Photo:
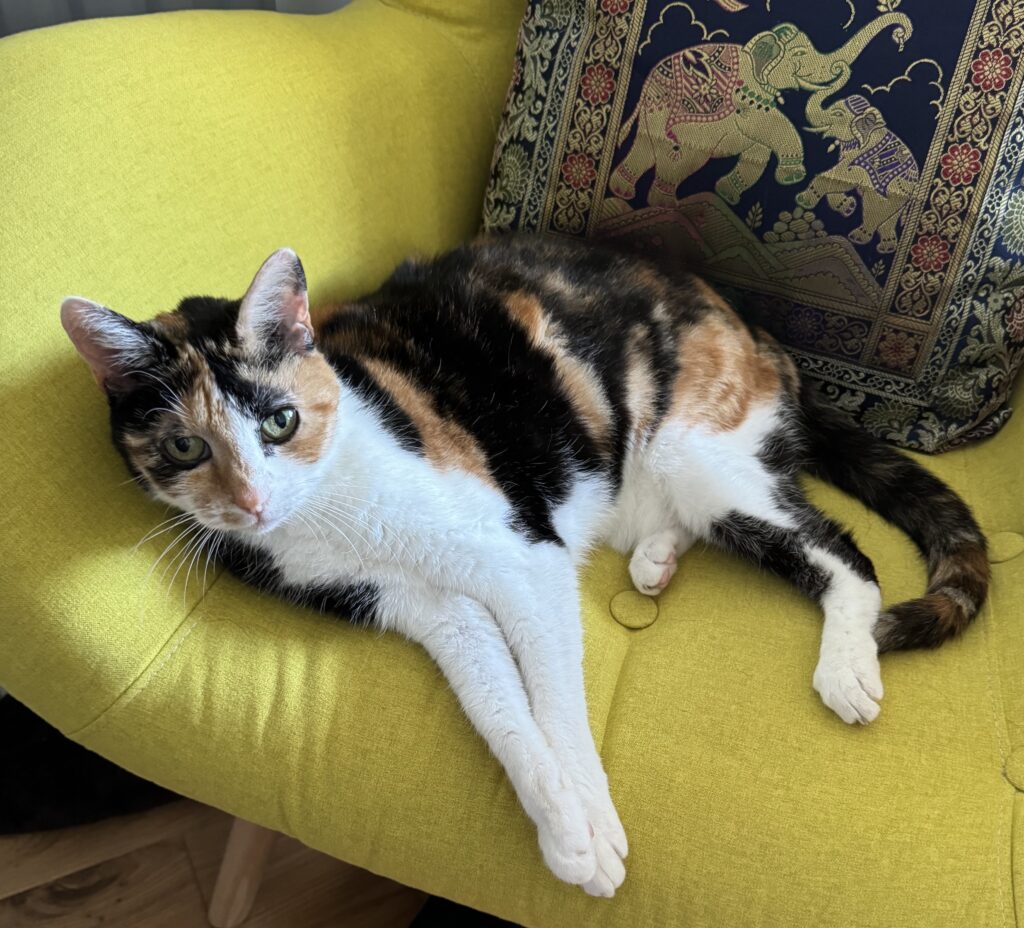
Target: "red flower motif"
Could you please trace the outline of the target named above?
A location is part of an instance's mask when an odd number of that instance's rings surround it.
[[[950,261],[949,243],[939,235],[924,235],[919,237],[917,241],[911,248],[911,256],[913,264],[922,271],[939,271]]]
[[[614,72],[604,64],[597,64],[587,67],[581,80],[581,90],[583,97],[593,104],[606,103],[613,93],[615,86]]]
[[[568,156],[562,166],[561,170],[564,178],[569,185],[575,189],[580,189],[588,186],[594,181],[596,174],[594,162],[592,158],[584,154],[577,153]]]
[[[972,82],[986,92],[993,90],[1002,90],[1006,83],[1011,79],[1013,71],[1012,60],[1002,49],[983,50],[976,60],[971,63],[972,75]]]
[[[631,0],[602,0],[601,7],[604,12],[610,15],[618,15],[624,13],[629,7]]]
[[[878,353],[882,361],[891,368],[900,369],[907,369],[916,357],[919,347],[919,341],[907,333],[896,330],[890,330],[883,335],[878,346]]]
[[[1012,342],[1019,343],[1024,343],[1024,297],[1018,297],[1011,306],[1006,318],[1006,330]]]
[[[971,183],[981,169],[981,152],[968,143],[950,145],[945,154],[940,158],[941,176],[955,185],[965,185]]]

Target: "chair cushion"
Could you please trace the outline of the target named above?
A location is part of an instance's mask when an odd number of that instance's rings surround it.
[[[1024,897],[1024,688],[1022,423],[1014,421],[993,440],[929,463],[971,499],[995,543],[993,600],[967,636],[937,652],[895,655],[883,662],[887,691],[880,720],[868,728],[847,728],[822,706],[810,686],[820,625],[816,610],[783,584],[714,551],[691,550],[668,592],[656,603],[631,592],[625,562],[599,551],[583,578],[587,686],[591,719],[631,841],[627,881],[613,901],[594,899],[551,878],[501,770],[471,729],[439,673],[419,648],[262,597],[211,566],[209,575],[147,575],[167,536],[131,548],[165,513],[131,486],[108,440],[102,400],[58,325],[57,308],[65,293],[78,291],[139,317],[167,308],[188,290],[237,295],[268,251],[289,243],[303,256],[316,299],[350,295],[373,285],[405,251],[444,248],[475,229],[520,9],[483,0],[461,18],[358,0],[335,16],[311,19],[262,14],[172,14],[61,27],[0,41],[0,146],[0,335],[5,449],[0,477],[0,683],[79,742],[163,785],[284,832],[360,866],[536,928],[599,926],[1009,928]],[[906,539],[831,490],[813,488],[819,503],[852,526],[879,566],[888,600],[919,591],[924,575]]]
[[[519,228],[619,240],[687,262],[736,291],[834,399],[878,435],[912,448],[935,452],[996,431],[1004,422],[1014,374],[1024,359],[1024,192],[1016,189],[1024,158],[1019,136],[1024,124],[1024,70],[1016,59],[1024,11],[982,0],[943,8],[940,29],[929,13],[892,2],[771,8],[770,3],[609,0],[571,7],[560,0],[531,0],[521,29],[516,70],[499,133],[484,219],[489,229]]]

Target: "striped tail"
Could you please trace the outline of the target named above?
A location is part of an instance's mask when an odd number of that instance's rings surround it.
[[[966,629],[986,599],[990,576],[986,540],[966,503],[937,477],[886,443],[865,432],[814,395],[814,386],[804,383],[801,398],[810,450],[808,470],[853,496],[907,533],[919,548],[927,561],[929,583],[924,596],[889,607],[880,617],[874,632],[880,651],[935,647]]]

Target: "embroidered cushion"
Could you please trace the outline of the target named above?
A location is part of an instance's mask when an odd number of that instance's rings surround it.
[[[1024,351],[1024,190],[1018,189],[1024,158],[1024,106],[1021,102],[1024,7],[1009,0],[983,0],[936,6],[904,0],[854,0],[818,5],[782,0],[592,0],[530,0],[523,23],[485,204],[484,225],[617,240],[690,264],[738,295],[754,316],[790,348],[804,371],[821,381],[827,394],[878,435],[912,448],[934,452],[995,431],[1008,419],[1007,396]]]

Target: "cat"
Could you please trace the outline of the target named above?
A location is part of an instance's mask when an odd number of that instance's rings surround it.
[[[141,324],[81,297],[63,301],[63,327],[108,396],[113,439],[134,479],[154,497],[184,511],[230,569],[259,588],[407,636],[422,645],[442,669],[464,710],[503,766],[537,833],[542,856],[555,875],[597,896],[612,896],[624,877],[628,845],[586,717],[577,569],[598,542],[632,553],[629,568],[636,589],[653,597],[666,587],[683,552],[698,538],[746,557],[787,579],[822,606],[825,620],[813,685],[825,703],[847,723],[873,721],[883,695],[878,651],[936,645],[967,627],[985,600],[989,577],[985,538],[965,503],[931,473],[826,407],[775,340],[745,323],[710,285],[692,275],[574,241],[514,235],[479,239],[434,259],[405,262],[373,295],[311,315],[304,272],[296,253],[283,248],[267,258],[241,300],[195,297]],[[906,531],[928,560],[929,586],[923,597],[882,610],[875,571],[848,533],[809,503],[797,478],[802,468],[830,481]]]

